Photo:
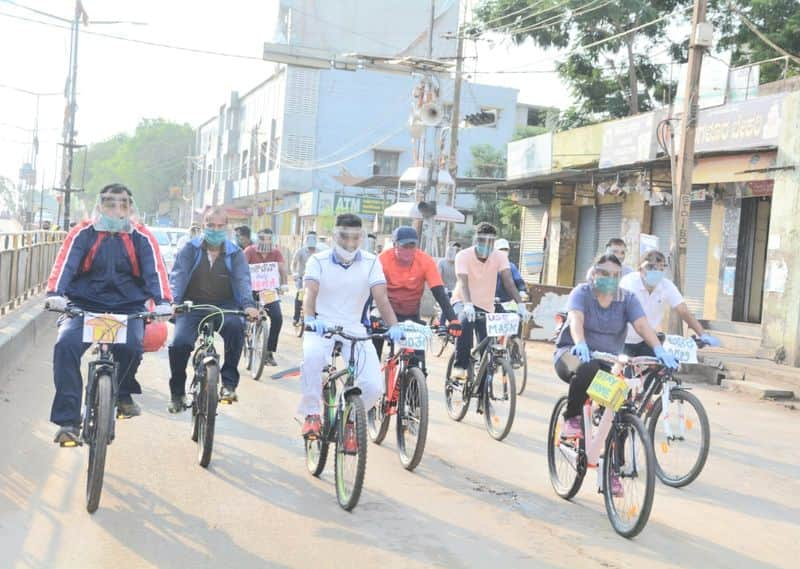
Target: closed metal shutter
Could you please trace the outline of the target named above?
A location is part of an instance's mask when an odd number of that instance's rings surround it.
[[[668,256],[670,254],[671,246],[672,220],[672,206],[662,205],[651,208],[651,234],[659,238],[658,250]]]
[[[584,282],[586,273],[593,261],[594,256],[597,249],[597,209],[593,207],[580,207],[577,243],[575,280],[575,284]]]
[[[544,215],[547,210],[546,206],[535,206],[531,207],[524,207],[523,212],[520,253],[520,262],[519,269],[524,279],[529,282],[539,283],[541,272],[529,273],[526,261],[526,253],[538,253],[543,251],[544,243],[544,239],[542,233],[542,223]]]
[[[598,206],[598,220],[597,224],[598,230],[596,250],[595,257],[604,252],[605,244],[612,238],[621,237],[622,233],[622,203],[617,203]]]

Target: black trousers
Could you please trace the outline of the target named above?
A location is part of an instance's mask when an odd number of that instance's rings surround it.
[[[417,350],[415,352],[415,356],[423,372],[427,375],[425,355],[425,351]],[[419,314],[411,315],[401,315],[397,315],[398,322],[402,322],[408,320],[424,325],[425,323],[420,319]],[[384,343],[384,339],[382,338],[373,337],[372,341],[379,359],[381,361],[382,354],[382,350]]]
[[[580,416],[587,396],[586,392],[594,377],[599,370],[610,371],[610,366],[604,362],[593,360],[587,363],[581,363],[567,351],[555,362],[555,369],[560,378],[569,382],[568,403],[564,414],[565,418]]]

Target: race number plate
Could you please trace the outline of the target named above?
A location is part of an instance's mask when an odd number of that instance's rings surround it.
[[[251,280],[251,289],[258,292],[268,289],[276,289],[280,287],[280,276],[278,268],[278,264],[274,262],[268,263],[261,263],[249,265]]]
[[[663,344],[664,349],[677,358],[679,362],[684,363],[694,364],[698,363],[697,354],[697,345],[693,339],[677,335],[667,335]]]
[[[520,315],[511,313],[486,313],[486,319],[487,335],[491,337],[496,337],[511,336],[517,334],[520,320]]]
[[[405,339],[399,342],[400,347],[423,351],[426,350],[432,335],[430,327],[409,321],[405,321],[400,324],[405,333]]]
[[[90,343],[124,344],[127,340],[127,325],[128,319],[127,315],[86,313],[84,316],[83,333],[83,342]]]

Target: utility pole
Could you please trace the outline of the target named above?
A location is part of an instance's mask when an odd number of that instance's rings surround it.
[[[462,24],[457,33],[457,47],[453,97],[452,112],[450,123],[450,139],[448,163],[448,169],[454,183],[452,190],[453,194],[450,201],[453,206],[458,185],[457,180],[458,166],[457,161],[459,128],[460,120],[460,104],[463,68],[464,28]],[[446,221],[445,242],[445,251],[450,239],[451,223]]]
[[[673,191],[673,250],[672,254],[673,281],[680,291],[684,290],[684,281],[686,269],[686,256],[688,241],[689,221],[695,148],[695,138],[698,115],[699,99],[699,85],[703,54],[705,46],[698,44],[698,26],[706,22],[707,0],[695,0],[694,4],[688,61],[687,78],[681,125],[680,147],[677,160],[677,172],[674,179],[678,182]],[[678,328],[683,326],[673,318],[670,328],[673,333],[680,333]]]

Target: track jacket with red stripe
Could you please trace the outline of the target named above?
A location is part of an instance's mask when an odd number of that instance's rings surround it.
[[[144,310],[145,302],[152,297],[156,303],[171,302],[172,298],[168,282],[168,275],[155,237],[142,224],[135,224],[131,233],[112,233],[95,230],[91,222],[85,221],[75,226],[68,234],[58,254],[48,281],[47,294],[65,296],[80,309],[96,312],[109,312],[129,314]]]

